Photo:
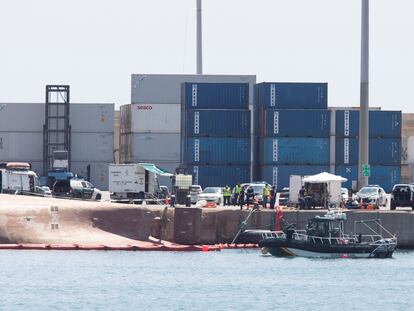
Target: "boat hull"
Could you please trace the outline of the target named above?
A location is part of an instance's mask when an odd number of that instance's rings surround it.
[[[259,246],[267,249],[270,254],[277,257],[294,256],[313,258],[391,258],[395,248],[395,244],[380,245],[360,244],[330,244],[328,245],[324,244],[312,243],[305,241],[301,241],[281,239],[265,239],[260,241]]]

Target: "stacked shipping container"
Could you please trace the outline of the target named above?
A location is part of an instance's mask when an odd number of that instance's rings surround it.
[[[82,104],[72,103],[70,107],[71,143],[71,171],[90,180],[97,188],[104,190],[108,190],[108,172],[109,164],[114,162],[114,104]]]
[[[71,154],[72,165],[71,169],[75,173],[86,177],[90,176],[90,181],[97,187],[103,190],[108,190],[108,177],[106,173],[108,165],[113,159],[114,121],[114,104],[81,104],[71,103],[70,108],[70,123],[72,131],[71,140],[72,149]],[[41,103],[5,103],[0,105],[0,162],[22,161],[31,163],[34,170],[41,175],[43,171],[43,126],[45,122],[45,105]]]
[[[163,104],[143,104],[134,104],[121,106],[120,151],[120,163],[133,163],[148,162],[153,163],[170,172],[174,172],[179,165],[180,159],[180,141],[181,137],[180,132],[181,105],[179,103]],[[165,177],[160,179],[160,183],[170,186],[170,179]]]
[[[223,186],[227,184],[232,186],[239,182],[250,182],[251,148],[251,114],[249,110],[249,84],[245,83],[182,83],[182,136],[181,145],[182,163],[193,176],[193,182],[202,186]]]
[[[380,184],[386,191],[390,191],[393,185],[399,182],[401,173],[401,111],[369,111],[369,163],[371,166],[371,176],[368,181],[372,184]],[[344,186],[351,188],[356,182],[358,178],[359,130],[359,111],[345,110],[338,110],[336,113],[336,149],[335,151],[336,173],[340,174],[348,179]]]
[[[181,91],[182,83],[189,82],[222,83],[248,83],[251,90],[256,81],[255,76],[249,75],[182,75],[160,74],[134,74],[131,78],[131,105],[123,106],[121,112],[120,163],[149,161],[172,172],[180,165],[181,155],[180,143],[181,139],[181,104],[182,100]],[[216,128],[212,122],[219,122],[223,127],[224,123],[217,119],[222,115],[208,116],[201,115],[208,119],[208,123],[201,121],[204,125],[212,126],[207,130],[211,136],[216,134],[210,130]],[[171,187],[171,179],[160,177],[160,183]],[[249,104],[253,102],[250,90]],[[131,121],[135,124],[131,129]],[[232,122],[231,118],[226,122]]]
[[[290,175],[310,175],[329,170],[329,154],[330,114],[327,108],[327,83],[260,83],[255,86],[255,135],[258,142],[256,151],[258,164],[256,169],[260,174],[255,177],[277,186],[278,190],[289,186]]]

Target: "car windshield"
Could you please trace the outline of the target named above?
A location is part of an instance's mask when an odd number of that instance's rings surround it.
[[[260,185],[251,185],[255,193],[262,193],[264,186],[263,184],[258,184]]]
[[[364,195],[373,195],[377,194],[378,190],[377,188],[371,187],[366,187],[361,189],[360,188],[359,194]]]
[[[204,189],[203,193],[218,193],[220,190],[220,188],[218,187],[208,187]]]

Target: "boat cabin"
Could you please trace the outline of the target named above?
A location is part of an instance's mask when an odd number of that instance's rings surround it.
[[[344,222],[346,219],[346,214],[340,213],[336,215],[334,214],[330,215],[328,214],[324,216],[317,216],[309,220],[306,228],[306,232],[308,236],[314,237],[331,238],[336,238],[344,236]]]

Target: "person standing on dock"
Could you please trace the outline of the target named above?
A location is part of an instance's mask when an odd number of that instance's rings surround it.
[[[267,204],[269,196],[269,187],[266,183],[263,189],[263,197],[262,202],[263,200],[262,204],[263,202],[263,208],[267,208]]]
[[[243,208],[244,202],[245,192],[245,188],[241,187],[240,192],[238,198],[238,202],[240,206],[240,210],[244,209]]]
[[[239,201],[240,191],[241,193],[241,186],[239,181],[234,188],[234,201],[236,206]]]
[[[270,190],[269,192],[270,204],[270,209],[274,209],[276,201],[276,194],[277,196],[276,190],[276,186],[273,185]]]
[[[226,185],[223,190],[223,194],[224,206],[228,205],[230,206],[231,189],[228,185]]]

